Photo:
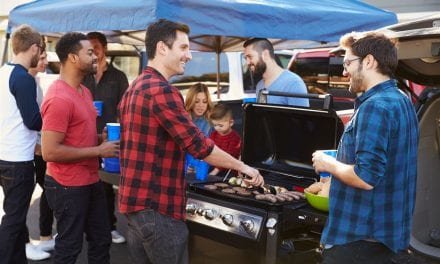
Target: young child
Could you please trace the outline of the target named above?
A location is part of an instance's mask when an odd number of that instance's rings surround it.
[[[238,159],[240,157],[241,143],[241,137],[236,131],[232,129],[234,122],[232,112],[233,111],[224,104],[216,104],[211,112],[210,117],[211,124],[213,125],[214,130],[209,137],[214,141],[217,146],[234,157]],[[220,173],[225,173],[225,170],[221,168],[215,168],[208,174],[213,175],[217,175]]]

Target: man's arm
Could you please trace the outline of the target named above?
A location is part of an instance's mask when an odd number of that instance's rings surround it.
[[[353,187],[362,189],[367,190],[372,190],[374,187],[364,181],[355,173],[354,169],[354,165],[349,165],[338,161],[333,157],[326,154],[321,151],[317,151],[312,154],[313,168],[314,166],[316,173],[324,171],[328,172],[346,184]]]
[[[247,165],[243,162],[234,158],[226,152],[222,150],[215,145],[212,151],[204,160],[210,164],[216,167],[220,167],[234,170],[238,171],[243,174],[251,177],[251,179],[244,179],[251,184],[257,186],[264,184],[264,178],[260,175],[259,171]]]
[[[42,121],[39,108],[36,97],[36,83],[34,78],[30,75],[21,75],[17,78],[21,79],[13,81],[13,85],[10,87],[10,91],[14,96],[19,110],[23,120],[24,125],[31,130],[40,131],[42,126]]]
[[[85,159],[89,158],[100,157],[117,157],[119,154],[119,141],[104,142],[97,146],[80,148],[69,146],[64,145],[63,142],[65,137],[64,133],[52,131],[42,131],[42,154],[45,161],[52,162],[74,162]]]

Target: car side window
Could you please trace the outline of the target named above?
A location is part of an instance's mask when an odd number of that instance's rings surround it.
[[[170,82],[181,91],[184,97],[185,96],[190,86],[198,82],[201,82],[207,85],[213,97],[217,94],[217,54],[214,52],[199,52],[191,51],[192,59],[185,66],[185,71],[183,75],[178,75],[171,78]],[[228,58],[225,53],[220,53],[220,93],[227,93],[229,86],[229,65]]]

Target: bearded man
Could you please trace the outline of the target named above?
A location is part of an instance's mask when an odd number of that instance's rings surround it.
[[[330,190],[329,215],[321,237],[323,248],[323,264],[350,263],[398,263],[393,259],[401,252],[407,251],[411,235],[412,219],[415,204],[417,175],[418,126],[417,115],[411,102],[406,95],[399,90],[396,81],[393,77],[398,64],[397,49],[395,41],[382,34],[373,32],[361,33],[352,32],[340,38],[340,47],[345,50],[343,75],[350,79],[350,92],[357,94],[353,117],[347,125],[338,147],[337,158],[326,155],[319,151],[313,153],[313,166],[316,172],[326,171],[332,174],[332,180]]]
[[[262,79],[257,83],[256,90],[257,97],[262,89],[266,89],[270,91],[284,92],[298,94],[307,94],[307,89],[303,80],[296,74],[279,66],[276,62],[275,58],[274,49],[270,41],[264,38],[254,38],[247,40],[244,44],[244,51],[246,62],[248,65],[254,76],[262,75]],[[305,98],[278,96],[269,96],[266,103],[309,107],[309,100]]]

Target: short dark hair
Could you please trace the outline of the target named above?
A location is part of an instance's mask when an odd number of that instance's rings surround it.
[[[179,31],[189,34],[190,30],[189,26],[185,24],[175,22],[164,19],[159,19],[158,21],[153,23],[148,26],[146,33],[145,39],[145,43],[148,59],[152,59],[155,57],[157,42],[163,41],[171,49],[177,36],[176,32]]]
[[[100,42],[103,47],[106,47],[108,42],[106,37],[103,33],[94,31],[95,32],[90,32],[87,34],[87,38],[90,40],[92,39],[96,39]]]
[[[398,62],[397,51],[397,40],[389,38],[385,35],[381,33],[377,32],[369,32],[361,33],[357,32],[353,32],[345,35],[341,37],[340,42],[340,46],[344,49],[349,49],[355,55],[361,58],[365,58],[369,54],[373,56],[378,63],[378,72],[387,76],[392,77],[397,67]]]
[[[246,40],[243,45],[244,49],[245,48],[248,46],[253,45],[254,49],[260,54],[265,50],[268,50],[271,58],[274,59],[275,59],[274,47],[273,46],[271,42],[266,38],[253,38]]]
[[[87,36],[82,33],[74,32],[71,32],[64,34],[60,39],[56,45],[56,53],[62,65],[66,61],[69,54],[77,54],[79,50],[83,49],[82,48],[82,44],[80,42],[83,40],[88,40]]]
[[[210,117],[211,120],[220,120],[224,118],[233,118],[233,114],[231,108],[230,108],[225,104],[219,103],[215,105],[211,112]]]

